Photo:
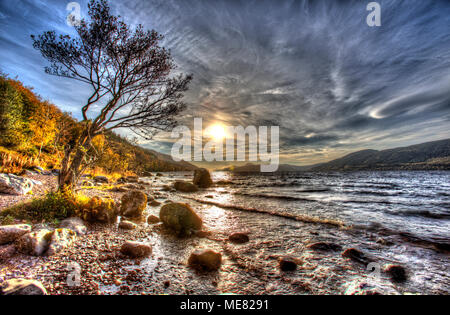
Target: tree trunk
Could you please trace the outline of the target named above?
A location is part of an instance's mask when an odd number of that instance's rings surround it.
[[[81,138],[80,144],[77,145],[75,153],[73,155],[73,148],[66,149],[58,179],[58,186],[59,190],[68,190],[73,191],[74,187],[75,188],[81,174],[82,166],[84,160],[88,149],[91,144],[91,138],[88,136],[89,132],[88,130]],[[72,155],[74,156],[71,158]]]

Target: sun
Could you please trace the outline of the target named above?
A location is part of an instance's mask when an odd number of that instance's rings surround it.
[[[224,140],[222,139],[226,138],[226,133],[225,128],[223,125],[219,124],[214,124],[207,128],[206,133],[208,136],[217,141]]]

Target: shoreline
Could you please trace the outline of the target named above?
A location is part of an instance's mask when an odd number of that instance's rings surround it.
[[[380,267],[399,262],[392,257],[375,257],[380,251],[389,251],[389,245],[379,243],[378,237],[369,231],[362,232],[357,236],[355,231],[347,231],[315,222],[298,222],[288,218],[270,216],[260,213],[224,209],[216,204],[201,204],[188,194],[166,191],[164,186],[174,181],[170,176],[146,179],[151,185],[145,191],[159,202],[188,202],[204,219],[207,233],[187,238],[176,237],[161,225],[140,224],[136,230],[126,231],[119,229],[117,224],[107,225],[89,224],[87,235],[78,237],[73,245],[52,257],[32,257],[18,254],[0,263],[0,282],[14,278],[24,278],[37,280],[43,283],[49,294],[86,294],[90,295],[113,294],[177,294],[220,294],[225,293],[244,294],[360,294],[379,293],[383,294],[426,293],[448,294],[448,289],[418,288],[416,279],[411,283],[401,284],[393,283],[383,271],[377,278],[367,269],[366,265],[342,256],[344,249],[357,247],[380,263]],[[190,253],[197,248],[211,248],[223,254],[223,265],[218,272],[198,272],[189,267],[187,263]],[[145,259],[128,259],[118,252],[123,241],[147,241],[153,248],[153,255]],[[67,286],[68,266],[79,262],[81,269],[81,287],[71,287]],[[290,273],[279,270],[279,259],[287,256],[294,257],[298,263],[298,268]],[[233,232],[249,232],[251,242],[241,245],[230,244],[227,237]],[[79,191],[89,196],[109,195],[118,201],[124,193],[93,189]],[[319,242],[340,246],[342,250],[316,249],[309,246]],[[293,226],[292,235],[282,241],[277,237],[287,224]],[[158,215],[159,207],[148,206],[147,215]],[[419,250],[429,253],[429,248]],[[447,262],[442,253],[442,263]],[[0,251],[4,249],[8,246],[0,246]],[[258,229],[267,232],[259,233]]]

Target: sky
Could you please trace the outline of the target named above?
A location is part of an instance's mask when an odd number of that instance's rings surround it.
[[[381,27],[369,27],[366,22],[368,1],[322,0],[307,1],[223,0],[131,0],[127,1],[111,1],[113,12],[132,25],[142,24],[165,35],[164,46],[170,49],[180,72],[193,73],[194,79],[185,98],[188,106],[179,123],[191,126],[195,117],[202,117],[206,126],[219,123],[228,126],[280,126],[280,157],[282,163],[305,165],[327,161],[361,149],[385,149],[450,138],[450,1],[381,1]],[[47,62],[32,47],[31,34],[39,34],[48,30],[73,34],[73,29],[66,24],[66,5],[71,1],[43,0],[0,0],[0,70],[12,77],[16,77],[44,98],[79,117],[81,106],[89,94],[89,87],[71,80],[49,76],[42,71]],[[160,134],[151,142],[139,142],[145,147],[169,154],[174,141],[169,134]],[[80,1],[82,18],[87,14],[87,1]]]

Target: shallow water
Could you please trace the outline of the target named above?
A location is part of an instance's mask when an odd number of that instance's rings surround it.
[[[232,184],[222,187],[215,187],[192,194],[177,193],[171,196],[172,200],[186,202],[192,205],[204,219],[207,228],[220,238],[237,231],[249,232],[252,242],[243,246],[235,246],[225,243],[221,245],[207,243],[202,245],[218,247],[228,258],[221,273],[220,292],[254,293],[312,293],[344,293],[355,281],[366,280],[375,285],[382,285],[387,292],[450,293],[449,267],[450,263],[448,252],[435,249],[435,243],[448,249],[450,242],[450,172],[359,172],[323,174],[310,173],[269,175],[248,175],[224,173],[213,173],[214,181],[225,180]],[[378,273],[343,259],[340,253],[317,253],[307,249],[306,245],[318,241],[333,242],[345,248],[355,247],[376,258],[379,270],[388,264],[401,264],[407,268],[411,279],[402,285],[391,283],[383,272]],[[304,262],[300,270],[288,276],[277,273],[277,257],[291,254]],[[176,180],[192,180],[192,173],[175,173],[153,180],[155,190]],[[323,224],[325,220],[340,221],[352,229],[343,229],[333,225]],[[388,246],[377,244],[380,237],[392,242]],[[292,218],[297,216],[304,218],[320,218],[317,222]],[[252,270],[253,276],[241,270]],[[160,209],[152,209],[155,215]],[[261,211],[256,213],[245,209]],[[238,284],[247,283],[247,287]]]

